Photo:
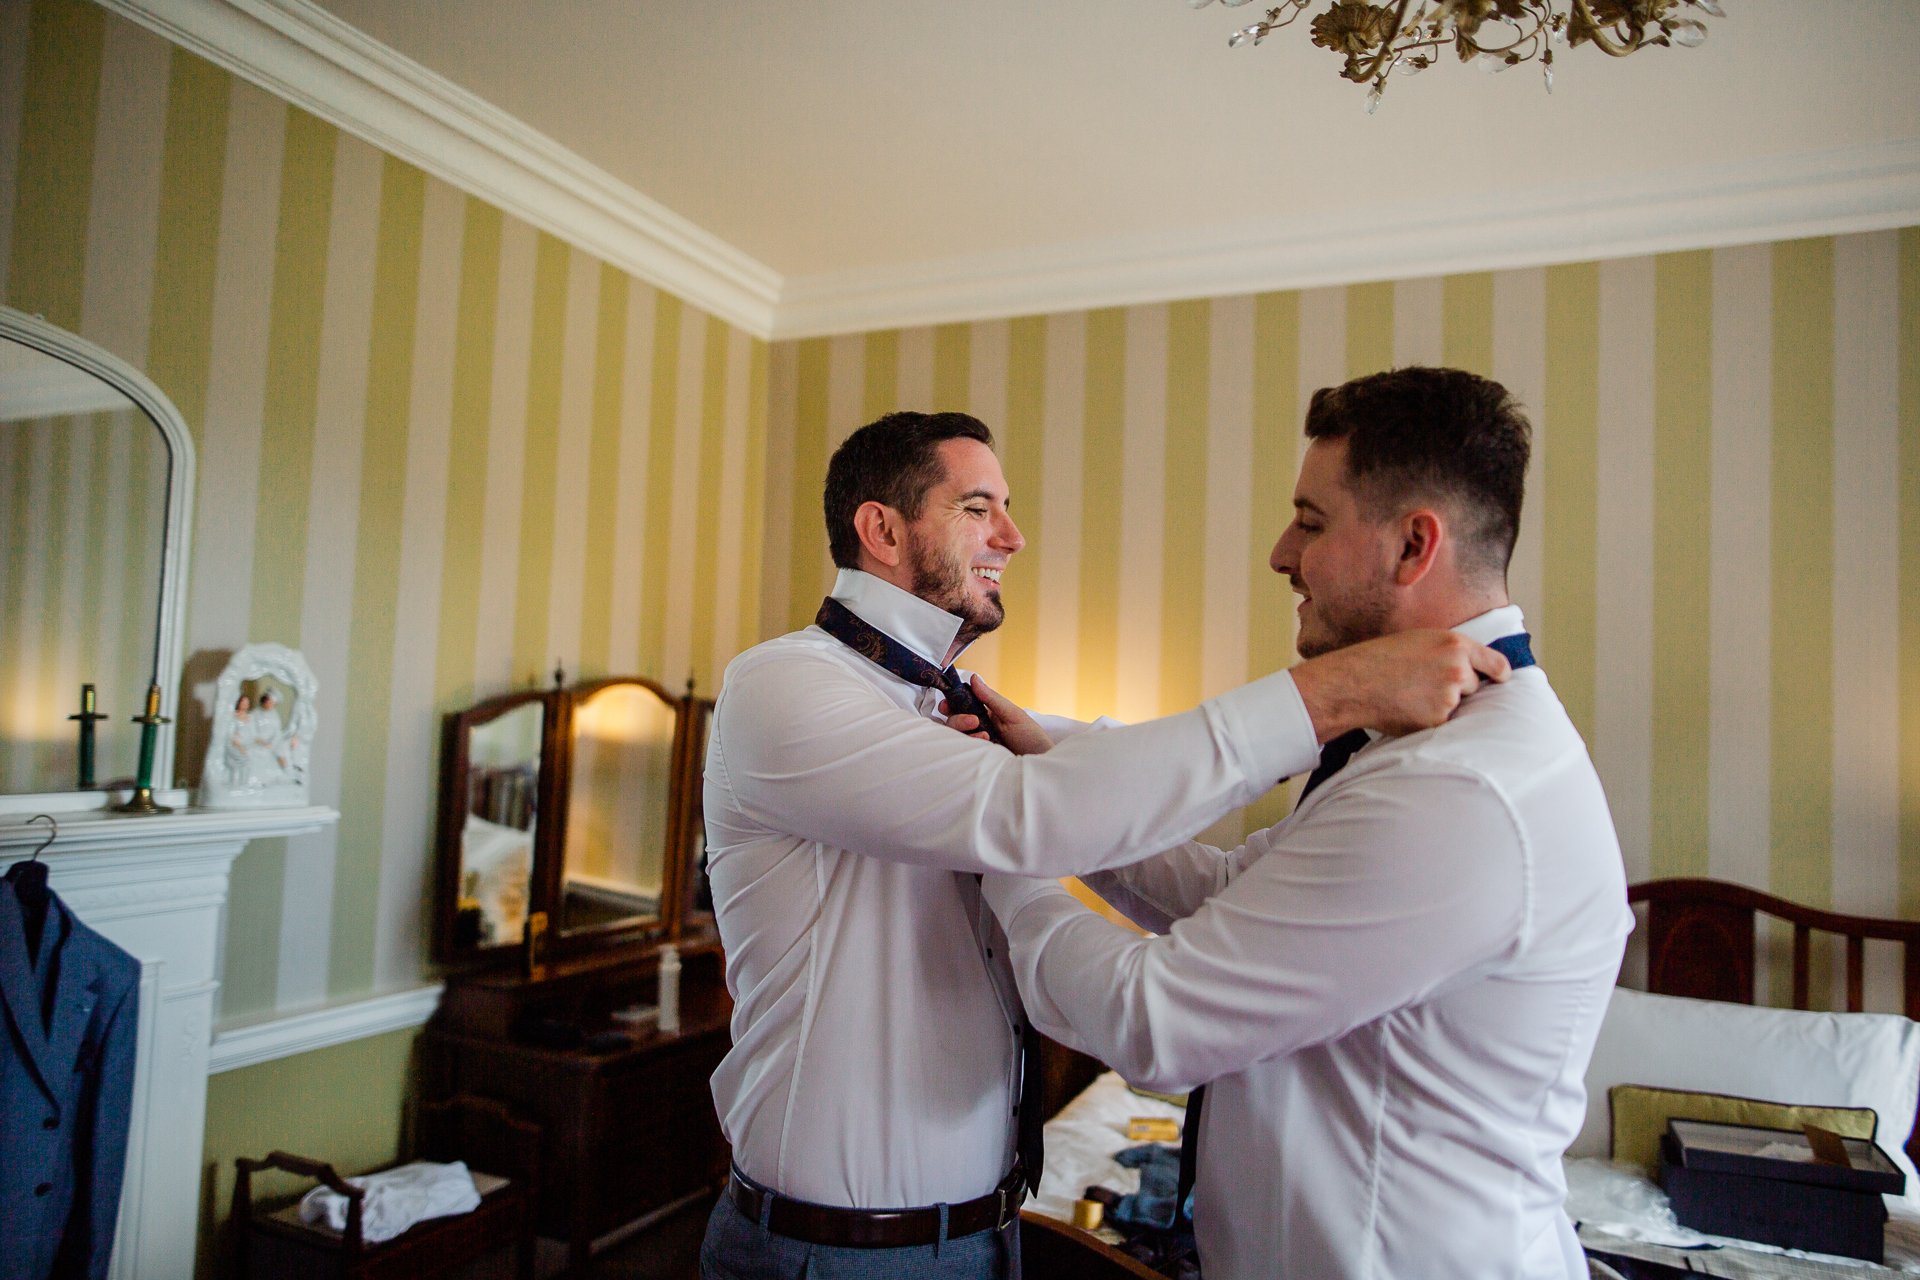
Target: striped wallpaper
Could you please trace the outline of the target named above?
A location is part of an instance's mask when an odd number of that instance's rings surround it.
[[[1516,391],[1533,415],[1537,445],[1512,581],[1547,668],[1600,765],[1633,876],[1709,873],[1835,908],[1920,917],[1920,229],[1527,270],[1234,297],[762,344],[79,0],[0,0],[0,297],[96,340],[153,376],[191,424],[200,455],[189,632],[189,709],[239,643],[278,639],[305,651],[323,688],[315,795],[345,815],[335,832],[252,846],[236,866],[226,942],[224,1016],[240,1017],[408,983],[421,974],[437,714],[552,670],[712,681],[738,648],[808,621],[830,579],[818,501],[826,456],[852,428],[894,407],[970,409],[995,427],[1028,546],[1005,579],[1008,622],[970,662],[1030,706],[1135,719],[1169,712],[1292,660],[1292,599],[1265,561],[1286,516],[1304,401],[1314,388],[1398,363],[1448,363],[1490,374]],[[1869,1000],[1894,1008],[1895,960],[1869,949]],[[1225,839],[1284,810],[1279,792],[1215,833]]]
[[[1168,713],[1292,661],[1292,596],[1266,559],[1287,518],[1305,405],[1314,389],[1394,365],[1447,363],[1498,378],[1522,399],[1536,428],[1527,507],[1509,581],[1548,672],[1590,746],[1609,795],[1631,876],[1714,875],[1841,910],[1920,917],[1920,229],[1652,257],[869,333],[775,344],[770,357],[768,540],[761,605],[768,633],[805,624],[831,579],[818,503],[826,456],[854,427],[892,408],[967,409],[994,427],[1027,546],[1003,580],[1008,622],[967,660],[1026,705],[1088,717],[1105,712],[1129,721]],[[1898,956],[1869,948],[1870,1006],[1898,1009]],[[1277,818],[1288,801],[1280,791],[1215,830],[1222,840]]]
[[[439,714],[565,668],[571,676],[637,671],[677,688],[692,674],[709,691],[728,658],[759,637],[767,346],[375,149],[83,0],[0,2],[0,262],[6,302],[83,334],[145,370],[183,411],[199,454],[183,721],[200,716],[226,654],[245,642],[277,640],[303,650],[319,681],[321,728],[312,763],[315,800],[341,809],[338,829],[285,841],[255,841],[236,863],[225,940],[223,1018],[233,1019],[416,982],[422,970]],[[193,724],[182,724],[181,773],[198,776]]]

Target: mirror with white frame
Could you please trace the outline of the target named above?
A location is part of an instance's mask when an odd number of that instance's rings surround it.
[[[173,732],[179,686],[193,456],[191,440],[177,410],[149,379],[104,349],[36,317],[0,306],[0,810],[67,811],[103,807],[133,784],[142,730],[131,718],[144,714],[150,687],[162,690],[153,779],[163,795],[173,776]],[[94,713],[92,769],[82,771],[81,714]],[[82,704],[85,684],[94,686],[92,708]]]

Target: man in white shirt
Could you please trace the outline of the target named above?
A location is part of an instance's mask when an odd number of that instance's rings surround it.
[[[1505,659],[1444,630],[1399,636],[1300,665],[1158,722],[1073,735],[1047,754],[1020,756],[944,727],[942,705],[985,710],[950,664],[973,638],[1000,623],[998,577],[1022,544],[987,428],[964,414],[893,414],[852,434],[831,459],[824,498],[830,545],[841,574],[815,626],[757,646],[730,663],[714,714],[704,783],[710,878],[735,1006],[732,1050],[712,1079],[714,1100],[737,1167],[710,1221],[701,1266],[706,1277],[1016,1275],[1019,1187],[1039,1173],[1016,1167],[1023,1021],[998,927],[980,899],[978,873],[996,870],[1051,876],[1089,872],[1184,840],[1313,763],[1320,741],[1361,724],[1406,728],[1440,722],[1483,673],[1505,677]]]
[[[1584,1277],[1588,1272],[1565,1212],[1561,1155],[1584,1119],[1583,1076],[1632,923],[1618,847],[1604,796],[1581,739],[1527,650],[1520,611],[1508,602],[1504,575],[1518,525],[1529,440],[1525,421],[1500,386],[1461,371],[1405,368],[1316,393],[1306,421],[1309,444],[1295,493],[1296,515],[1271,559],[1301,596],[1299,650],[1308,657],[1409,628],[1451,627],[1514,658],[1513,678],[1468,697],[1448,723],[1424,731],[1331,744],[1294,813],[1229,854],[1193,842],[1133,866],[1086,876],[1089,886],[1156,936],[1144,939],[1093,914],[1053,883],[989,874],[983,890],[1010,938],[1018,984],[1034,1027],[1102,1058],[1139,1086],[1174,1091],[1204,1084],[1191,1215],[1207,1280],[1265,1277]]]

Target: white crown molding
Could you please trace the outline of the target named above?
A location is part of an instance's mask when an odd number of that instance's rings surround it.
[[[106,7],[392,154],[759,337],[769,334],[782,279],[769,268],[578,156],[505,112],[342,22],[308,0],[98,0]]]
[[[1520,191],[1478,194],[1097,242],[1082,242],[783,279],[780,274],[606,173],[498,108],[372,39],[307,0],[98,0],[102,4],[363,139],[759,337],[782,339],[1458,272],[1526,267],[1920,224],[1920,140],[1907,140],[1597,179]]]
[[[1518,191],[1418,202],[1251,225],[1186,230],[1157,236],[1050,246],[902,266],[787,278],[772,335],[780,339],[1287,289],[1522,267],[1882,229],[1920,223],[1920,139],[1677,169]]]
[[[444,986],[433,984],[416,988],[220,1028],[214,1032],[208,1070],[212,1074],[255,1065],[388,1032],[424,1025],[436,1009]]]

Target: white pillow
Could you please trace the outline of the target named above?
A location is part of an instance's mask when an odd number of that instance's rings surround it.
[[[1794,1104],[1874,1108],[1878,1118],[1876,1141],[1907,1175],[1907,1195],[1920,1205],[1920,1179],[1903,1146],[1913,1129],[1920,1092],[1920,1024],[1897,1015],[1803,1012],[1655,995],[1616,986],[1585,1077],[1588,1095],[1586,1123],[1566,1155],[1606,1158],[1610,1143],[1609,1088],[1620,1083],[1710,1092]]]

